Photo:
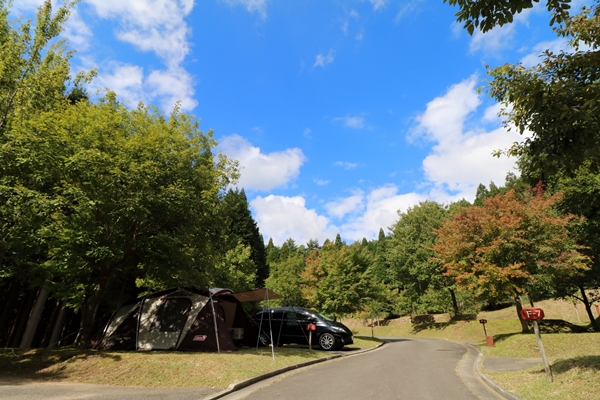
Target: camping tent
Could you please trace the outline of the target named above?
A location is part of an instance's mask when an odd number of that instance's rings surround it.
[[[155,350],[159,349],[170,350],[203,351],[237,350],[234,342],[251,346],[258,339],[248,320],[239,300],[234,297],[234,293],[228,289],[212,289],[204,291],[186,288],[173,288],[147,295],[136,303],[119,308],[113,315],[107,324],[95,348],[107,350]]]

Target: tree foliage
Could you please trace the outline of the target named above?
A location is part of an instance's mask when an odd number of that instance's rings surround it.
[[[580,248],[569,234],[569,228],[574,219],[573,215],[560,216],[554,209],[560,195],[547,196],[543,194],[539,185],[520,201],[513,190],[485,200],[482,207],[473,207],[461,210],[454,218],[445,222],[437,231],[438,243],[433,246],[436,260],[445,266],[447,275],[455,279],[457,284],[476,294],[481,300],[499,301],[508,296],[515,300],[518,309],[520,295],[538,293],[551,290],[554,285],[560,285],[575,275],[584,273],[588,268],[589,258],[579,252]]]
[[[443,0],[449,4],[458,7],[459,11],[456,13],[457,21],[464,23],[464,28],[472,35],[476,29],[486,32],[497,26],[502,26],[508,23],[512,23],[515,16],[524,10],[532,8],[539,0]],[[570,8],[570,0],[547,0],[546,7],[552,14],[550,25],[561,22],[568,17],[568,11]]]
[[[516,143],[506,152],[510,155],[520,157],[520,166],[525,176],[534,180],[545,180],[556,174],[571,174],[585,161],[592,161],[597,169],[600,162],[600,87],[598,83],[600,76],[600,3],[590,9],[584,9],[581,14],[566,19],[564,25],[557,29],[558,35],[570,38],[575,51],[555,53],[546,50],[539,64],[531,68],[526,68],[522,65],[507,64],[489,71],[491,78],[489,85],[489,94],[505,106],[502,113],[510,130],[513,126],[522,134],[528,133],[521,143]],[[588,46],[588,50],[578,47],[582,44]]]

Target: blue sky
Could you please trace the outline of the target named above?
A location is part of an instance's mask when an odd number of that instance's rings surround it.
[[[139,101],[159,106],[168,113],[177,100],[184,111],[200,119],[202,131],[213,130],[221,151],[239,162],[242,169],[238,186],[245,189],[255,219],[266,241],[271,237],[277,245],[291,237],[300,245],[311,239],[333,239],[338,232],[346,242],[376,238],[380,228],[386,231],[398,218],[398,212],[428,199],[445,203],[463,198],[472,201],[478,183],[502,183],[507,172],[514,171],[514,159],[491,157],[494,150],[507,148],[522,137],[503,128],[497,115],[499,106],[477,91],[486,81],[486,65],[521,62],[531,67],[544,49],[567,49],[567,40],[557,38],[548,25],[548,12],[540,5],[519,15],[513,24],[470,36],[455,21],[455,9],[439,0],[394,1],[389,0],[82,0],[75,8],[64,32],[76,54],[73,59],[75,69],[99,69],[92,89],[109,88],[117,92],[121,100],[133,106]],[[15,0],[14,12],[30,17],[42,0]]]

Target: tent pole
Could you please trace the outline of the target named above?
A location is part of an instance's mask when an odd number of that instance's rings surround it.
[[[218,329],[215,311],[214,305],[212,297],[212,294],[209,288],[209,300],[211,304],[214,325],[215,331],[216,341],[217,345],[218,353],[220,353],[220,344],[219,340]]]
[[[273,362],[274,360],[274,350],[275,344],[273,340],[272,328],[271,323],[271,313],[269,313],[269,324],[271,340],[272,358]],[[265,296],[267,301],[267,305],[270,310],[270,305],[269,294],[268,296],[269,289],[267,288],[265,292]]]

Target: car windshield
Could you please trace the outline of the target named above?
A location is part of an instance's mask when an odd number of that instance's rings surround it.
[[[327,322],[334,322],[334,319],[328,317],[318,312],[312,312],[320,319]]]

